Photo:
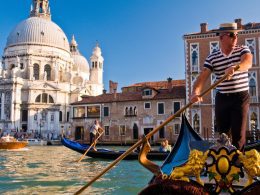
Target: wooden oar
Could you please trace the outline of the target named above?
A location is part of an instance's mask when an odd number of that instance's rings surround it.
[[[90,181],[75,193],[75,195],[77,195],[81,193],[88,187],[98,179],[112,168],[128,155],[136,148],[140,145],[141,145],[143,141],[144,140],[140,139],[132,146],[120,156],[115,160],[107,167],[100,173],[97,175]],[[172,120],[178,116],[193,104],[195,104],[193,102],[189,102],[189,103],[179,110],[174,114],[169,117],[161,124],[146,135],[147,139],[151,138],[151,137],[163,127],[169,123]],[[228,76],[228,74],[225,74],[223,77],[213,84],[207,89],[200,94],[199,97],[202,97],[214,88],[219,84],[225,80]],[[239,65],[238,65],[235,67],[235,71],[239,69]]]
[[[99,138],[101,137],[104,132],[104,130],[100,127],[98,128],[102,130],[101,134],[100,132],[98,136],[94,141],[85,152],[80,158],[77,162],[79,163],[85,156],[88,152],[94,145]]]

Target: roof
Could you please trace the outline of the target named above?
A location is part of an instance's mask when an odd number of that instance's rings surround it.
[[[141,91],[136,91],[134,92],[112,93],[108,93],[97,96],[82,96],[82,100],[77,102],[72,103],[71,105],[91,104],[107,103],[116,102],[136,101],[144,101]],[[185,85],[181,85],[177,86],[173,86],[172,90],[170,92],[169,89],[163,89],[157,90],[158,92],[154,97],[146,99],[145,100],[153,100],[172,99],[185,99],[185,94],[186,88],[185,90]]]

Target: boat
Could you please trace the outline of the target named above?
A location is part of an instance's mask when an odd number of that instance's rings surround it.
[[[126,151],[121,151],[111,150],[103,148],[97,148],[96,152],[95,150],[91,148],[87,153],[86,156],[93,157],[91,158],[108,159],[112,160],[116,159],[124,153]],[[66,147],[82,154],[86,153],[85,152],[89,147],[90,146],[86,144],[82,144],[75,141],[70,140],[64,137],[61,139],[61,143]],[[166,158],[169,154],[169,152],[161,152],[152,150],[152,151],[148,153],[147,157],[151,160],[165,160]],[[138,158],[139,153],[140,152],[134,151],[124,158],[124,160],[137,160]]]
[[[182,116],[182,124],[179,137],[172,151],[164,162],[161,167],[152,162],[147,162],[147,160],[139,161],[144,167],[151,171],[154,175],[147,186],[138,195],[155,194],[218,194],[222,193],[239,194],[259,194],[260,190],[260,163],[259,142],[245,146],[245,152],[243,153],[238,150],[232,145],[228,136],[223,133],[215,143],[205,143],[192,128],[183,114]],[[145,149],[139,153],[145,159],[144,155],[146,150]],[[144,143],[143,148],[149,147],[149,143]]]
[[[13,137],[9,135],[5,135],[7,136],[2,136],[0,139],[0,149],[20,149],[25,147],[29,144],[28,143],[27,141],[19,141]]]
[[[47,145],[47,141],[45,140],[33,138],[29,138],[24,140],[28,142],[28,146],[43,146]]]

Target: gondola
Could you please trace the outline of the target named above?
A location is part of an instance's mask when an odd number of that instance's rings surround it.
[[[250,144],[245,147],[245,153],[238,151],[231,143],[227,135],[221,134],[216,143],[208,143],[203,141],[201,137],[194,131],[186,119],[185,115],[182,115],[182,125],[179,137],[172,151],[163,164],[159,166],[151,162],[144,161],[140,163],[154,174],[147,187],[145,187],[138,195],[155,194],[218,194],[223,192],[227,192],[231,194],[259,194],[260,190],[260,157],[259,152],[260,142]],[[143,148],[146,148],[150,144],[144,142]],[[145,150],[140,152],[140,156],[145,155]],[[243,180],[244,177],[248,178]]]
[[[93,158],[106,159],[114,160],[115,159],[122,155],[125,151],[119,151],[111,150],[103,148],[97,148],[97,151],[96,151],[92,149],[89,150],[86,155]],[[81,144],[75,141],[70,140],[64,137],[61,139],[61,143],[66,147],[82,154],[86,153],[85,152],[89,147],[89,145],[85,144]],[[169,153],[167,152],[152,151],[150,152],[149,152],[147,157],[151,160],[165,160]],[[134,151],[124,158],[124,160],[137,160],[138,158],[139,153],[136,151]]]

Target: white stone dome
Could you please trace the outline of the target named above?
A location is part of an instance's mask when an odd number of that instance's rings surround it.
[[[89,73],[89,64],[86,58],[79,53],[72,53],[72,57],[74,60],[74,62],[73,71],[77,71],[79,68],[79,72]]]
[[[19,23],[9,35],[7,39],[6,48],[11,46],[27,44],[36,44],[43,45],[60,48],[66,50],[66,51],[70,51],[68,39],[62,29],[56,24],[50,20],[44,19],[46,18],[35,17],[31,17]]]

